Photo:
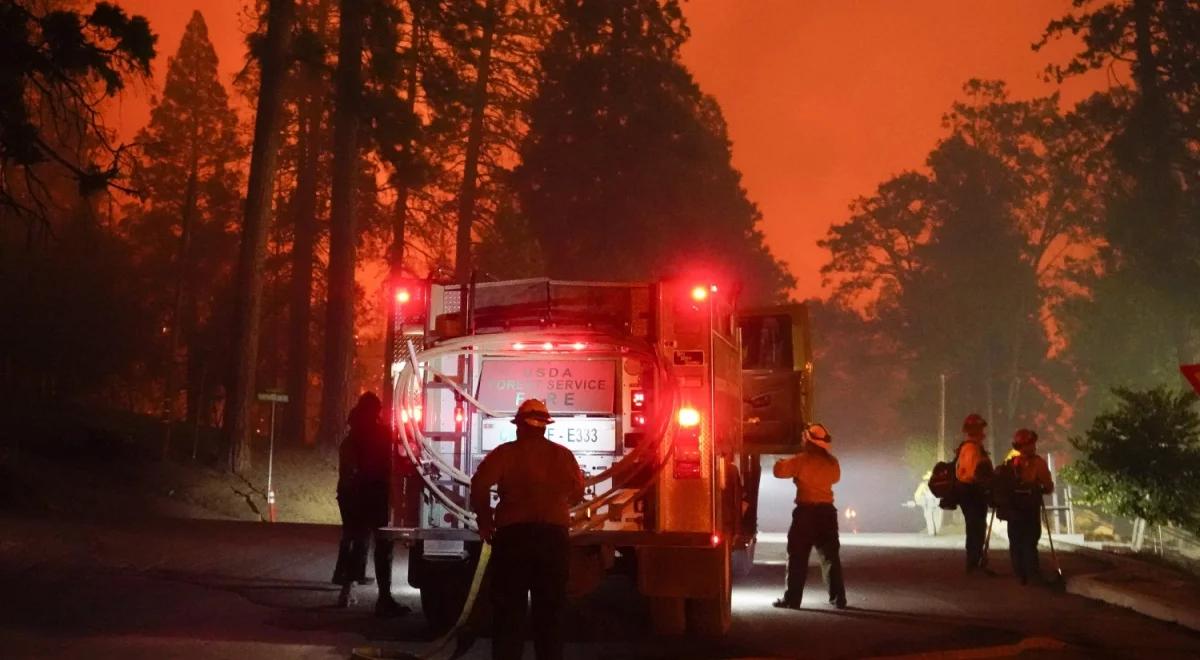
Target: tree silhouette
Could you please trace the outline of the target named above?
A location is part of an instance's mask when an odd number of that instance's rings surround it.
[[[1012,102],[1001,83],[972,81],[964,87],[968,100],[955,103],[944,122],[950,133],[927,157],[927,172],[908,172],[882,183],[875,195],[855,200],[849,221],[834,224],[822,244],[834,257],[822,270],[841,305],[859,310],[898,346],[908,382],[905,407],[935,411],[940,374],[949,374],[949,409],[982,411],[993,425],[993,435],[1002,437],[1020,422],[1050,424],[1059,416],[1061,403],[1046,391],[1067,381],[1061,366],[1048,361],[1049,342],[1042,316],[1072,265],[1064,255],[1089,238],[1086,188],[1070,185],[1071,163],[1095,151],[1094,143],[1069,138],[1073,123],[1058,112],[1056,97]],[[905,431],[927,432],[928,424],[919,424]]]
[[[356,246],[358,241],[355,199],[360,152],[359,134],[363,79],[362,62],[367,0],[341,0],[339,4],[339,38],[337,67],[334,77],[335,94],[333,160],[331,179],[331,203],[325,358],[318,443],[327,447],[335,446],[340,439],[345,424],[354,346],[354,322]]]
[[[295,9],[293,0],[269,0],[267,33],[254,54],[259,58],[261,75],[239,255],[234,285],[235,301],[233,322],[232,367],[223,430],[230,448],[230,469],[243,472],[250,467],[250,416],[255,394],[255,372],[258,362],[260,318],[262,309],[263,265],[281,130],[283,96]]]
[[[163,96],[154,100],[150,122],[136,137],[144,156],[132,179],[145,201],[144,208],[131,208],[132,237],[143,252],[148,297],[161,290],[169,291],[169,300],[162,300],[160,325],[167,330],[164,411],[168,420],[174,418],[175,393],[182,380],[187,385],[187,418],[194,421],[201,403],[200,380],[206,380],[210,388],[220,380],[220,371],[207,362],[219,353],[220,346],[201,342],[201,335],[213,335],[201,327],[208,325],[218,303],[218,292],[226,288],[233,252],[232,229],[240,195],[240,164],[246,154],[238,133],[237,119],[218,76],[217,59],[202,15],[197,11],[192,14],[176,55],[169,59]],[[181,375],[180,362],[187,367]]]
[[[1200,74],[1195,63],[1200,60],[1200,4],[1143,0],[1087,3],[1075,0],[1073,13],[1050,23],[1037,48],[1066,33],[1081,35],[1084,46],[1068,63],[1050,66],[1047,73],[1059,80],[1091,70],[1120,64],[1130,66],[1134,86],[1111,89],[1107,101],[1121,112],[1110,113],[1108,150],[1114,165],[1107,187],[1104,239],[1110,249],[1103,254],[1105,271],[1132,279],[1130,286],[1150,288],[1165,294],[1161,322],[1169,326],[1178,363],[1200,360],[1200,311],[1196,309],[1194,290],[1200,274],[1200,150]]]
[[[521,206],[545,256],[547,273],[556,277],[599,280],[648,279],[671,273],[703,273],[720,281],[741,281],[747,300],[769,300],[783,298],[793,279],[764,246],[758,209],[747,198],[738,173],[730,164],[730,147],[723,118],[715,100],[703,94],[679,59],[679,48],[688,34],[677,2],[650,0],[576,0],[562,4],[561,26],[542,55],[543,81],[532,107],[530,130],[521,149],[521,162],[514,175]]]
[[[33,0],[8,0],[0,5],[0,44],[6,64],[0,68],[0,164],[7,172],[0,179],[0,207],[30,223],[31,237],[35,224],[49,230],[48,218],[55,206],[52,185],[46,180],[48,168],[71,178],[84,196],[117,185],[126,165],[125,147],[111,144],[102,120],[102,103],[122,90],[129,75],[148,76],[156,39],[143,16],[128,16],[118,5],[99,1],[88,14]]]

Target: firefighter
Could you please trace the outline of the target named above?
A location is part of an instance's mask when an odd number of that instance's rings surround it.
[[[1009,502],[1008,533],[1011,560],[1014,572],[1023,585],[1032,581],[1043,582],[1039,567],[1038,554],[1038,544],[1041,534],[1041,512],[1043,495],[1053,493],[1054,485],[1047,462],[1036,453],[1037,433],[1028,429],[1020,429],[1015,433],[1012,446],[1019,453],[1007,462],[1012,471],[1014,486]]]
[[[905,505],[920,508],[922,512],[927,535],[936,536],[938,531],[940,514],[939,500],[929,489],[928,482],[932,475],[932,471],[930,470],[924,473],[915,490],[911,501]]]
[[[396,616],[406,614],[410,609],[396,602],[391,593],[393,543],[377,531],[389,523],[389,484],[392,446],[390,429],[380,420],[381,402],[375,394],[368,392],[362,395],[350,413],[348,421],[349,431],[339,448],[339,477],[337,487],[337,499],[342,522],[342,534],[333,582],[341,586],[338,601],[338,607],[346,607],[353,601],[352,588],[355,583],[368,583],[365,574],[368,550],[373,536],[375,572],[378,591],[375,613],[380,616]]]
[[[986,567],[983,551],[985,540],[989,502],[987,490],[987,481],[993,472],[991,460],[983,445],[986,435],[987,422],[979,414],[971,413],[964,420],[962,428],[964,439],[956,451],[955,474],[958,485],[958,495],[966,530],[965,548],[966,552],[966,572],[970,574],[979,571],[992,574]]]
[[[501,444],[482,461],[471,482],[471,506],[476,513],[480,536],[493,545],[491,569],[491,598],[495,613],[492,657],[503,660],[522,657],[525,636],[523,629],[530,598],[536,657],[540,660],[563,658],[562,613],[566,600],[569,554],[569,509],[584,496],[584,477],[571,450],[546,439],[547,425],[553,422],[544,402],[531,398],[521,404],[512,422],[516,427],[516,441]],[[491,488],[496,485],[499,499],[494,511],[491,505]]]
[[[838,514],[833,504],[834,496],[832,486],[840,480],[840,464],[831,452],[832,437],[822,424],[811,424],[803,433],[805,442],[801,452],[790,458],[777,461],[772,470],[776,478],[793,478],[797,491],[792,523],[788,533],[786,587],[783,597],[772,603],[775,608],[800,609],[811,549],[816,548],[820,559],[822,575],[828,589],[828,603],[843,610],[847,605],[839,553]]]

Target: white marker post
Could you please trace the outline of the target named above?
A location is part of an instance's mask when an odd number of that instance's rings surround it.
[[[276,511],[275,494],[273,490],[273,454],[276,419],[276,406],[280,403],[288,403],[289,399],[288,394],[278,391],[269,390],[258,394],[257,400],[271,402],[271,412],[269,438],[269,450],[267,484],[267,494],[268,518],[269,522],[276,522]]]

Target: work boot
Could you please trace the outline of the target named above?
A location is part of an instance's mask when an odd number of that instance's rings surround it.
[[[411,612],[411,608],[400,604],[389,594],[387,595],[381,595],[376,602],[375,607],[375,615],[378,617],[396,617],[405,615]]]
[[[337,601],[337,608],[345,608],[356,603],[352,590],[353,585],[352,583],[342,584]]]
[[[793,603],[788,601],[783,598],[780,598],[772,603],[773,608],[797,610],[801,609],[799,603]]]
[[[847,608],[847,602],[844,596],[836,598],[829,600],[829,604],[835,607],[840,610],[843,610]]]

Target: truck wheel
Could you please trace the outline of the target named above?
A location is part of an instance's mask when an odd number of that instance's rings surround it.
[[[686,622],[689,633],[697,637],[718,638],[724,635],[730,627],[732,618],[731,606],[732,586],[731,554],[727,551],[724,557],[720,596],[713,598],[689,598],[686,603]]]
[[[684,598],[674,597],[656,597],[650,596],[648,601],[652,632],[656,635],[663,636],[682,636],[686,630],[685,605]]]
[[[420,598],[423,614],[432,632],[439,635],[449,630],[458,620],[468,595],[472,577],[471,563],[466,561],[428,561],[426,568],[429,578],[425,586],[420,589]]]
[[[748,577],[753,568],[756,546],[756,541],[751,540],[746,547],[733,550],[731,558],[731,571],[735,579],[742,579]]]
[[[727,633],[730,627],[732,618],[731,607],[731,592],[727,591],[725,595],[719,598],[689,599],[686,604],[687,626],[689,632],[694,636],[706,638],[719,638]]]

